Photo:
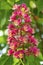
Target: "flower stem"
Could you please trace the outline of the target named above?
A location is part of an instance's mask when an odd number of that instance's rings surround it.
[[[23,65],[25,64],[23,62],[21,58],[20,61],[22,64]]]

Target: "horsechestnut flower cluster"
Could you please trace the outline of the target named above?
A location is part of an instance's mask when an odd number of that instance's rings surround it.
[[[11,16],[10,17],[10,21],[9,19],[10,23],[8,26],[8,36],[7,41],[9,46],[8,55],[12,55],[16,57],[17,58],[23,58],[24,56],[24,54],[29,56],[30,55],[32,54],[36,56],[39,54],[39,49],[37,48],[38,42],[36,38],[35,38],[33,34],[34,34],[34,28],[32,28],[31,23],[32,21],[29,13],[30,11],[28,7],[27,8],[26,4],[22,3],[24,4],[19,5],[15,4],[12,9],[13,9],[13,12]],[[27,46],[27,47],[26,48],[26,46]]]

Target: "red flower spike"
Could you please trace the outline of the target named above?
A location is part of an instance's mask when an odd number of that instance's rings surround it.
[[[39,50],[37,47],[38,43],[37,39],[35,37],[34,38],[32,34],[34,34],[34,28],[32,28],[30,24],[31,24],[32,21],[30,15],[29,16],[30,11],[28,7],[27,7],[25,3],[24,3],[20,5],[15,4],[12,9],[13,9],[12,15],[10,16],[10,20],[8,21],[11,21],[9,25],[8,26],[8,37],[7,41],[10,49],[8,51],[8,55],[13,55],[17,58],[23,58],[24,56],[24,54],[29,56],[29,55],[33,54],[34,56],[38,56],[40,51]],[[29,47],[25,48],[25,46],[26,45]],[[28,46],[29,45],[31,46]],[[19,49],[20,49],[20,50],[19,51]],[[21,49],[22,49],[22,50],[21,51]]]

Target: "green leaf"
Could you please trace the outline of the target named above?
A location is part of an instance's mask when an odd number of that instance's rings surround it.
[[[18,2],[20,0],[15,0],[15,2]]]
[[[7,57],[9,56],[5,55],[3,55],[0,59],[0,65],[12,65],[13,64],[13,60],[12,56]]]
[[[36,3],[37,7],[39,12],[43,10],[43,0],[37,0]]]
[[[7,3],[9,3],[9,5],[13,6],[15,1],[16,0],[7,0]]]
[[[1,1],[0,5],[1,4],[0,10],[3,9],[7,10],[11,9],[11,5],[7,2],[5,0]]]
[[[6,30],[4,29],[6,29],[9,22],[10,21],[8,21],[12,11],[10,8],[10,10],[6,10],[2,9],[1,11],[0,9],[0,17],[1,15],[0,20],[0,29]]]
[[[6,17],[4,17],[1,21],[1,27],[3,27],[6,21]]]
[[[41,18],[38,20],[38,24],[42,26],[43,24],[43,18]]]
[[[0,43],[5,43],[5,38],[2,36],[0,36]]]
[[[43,35],[43,18],[39,18],[37,22],[36,22],[38,27]]]
[[[3,26],[6,27],[4,26],[6,22],[6,18],[7,12],[6,10],[0,10],[0,14],[1,12],[0,17],[1,15],[0,20],[0,28],[2,28]]]
[[[18,59],[14,57],[13,56],[13,61],[14,61],[13,65],[17,65],[15,64],[19,63],[19,59]]]
[[[3,55],[0,59],[0,65],[16,65],[16,64],[20,65],[19,59],[16,58],[11,56]]]
[[[40,55],[38,56],[42,61],[43,59],[42,53],[41,52]]]
[[[36,8],[36,3],[35,5],[34,1],[30,1],[30,7],[32,8]]]
[[[37,57],[35,57],[31,55],[29,57],[27,56],[24,58],[26,59],[25,62],[26,60],[25,65],[40,65],[40,60],[42,60]]]

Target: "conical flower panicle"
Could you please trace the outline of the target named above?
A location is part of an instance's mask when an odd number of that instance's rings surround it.
[[[31,27],[30,23],[32,22],[31,18],[29,14],[30,10],[26,5],[27,4],[22,3],[24,4],[19,5],[15,4],[12,9],[13,9],[13,12],[11,16],[10,15],[10,20],[8,21],[12,22],[8,25],[8,37],[7,41],[10,49],[8,51],[8,55],[13,55],[17,58],[23,58],[24,54],[29,56],[31,54],[35,55],[36,57],[39,53],[39,49],[37,47],[38,43],[37,39],[31,34],[34,34],[35,30],[34,32],[34,28]],[[31,45],[29,46],[26,48],[25,49],[25,45]],[[18,49],[21,48],[20,50]],[[23,47],[24,45],[24,49]]]

